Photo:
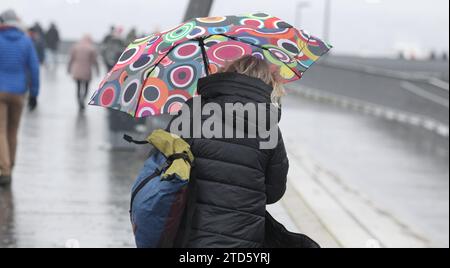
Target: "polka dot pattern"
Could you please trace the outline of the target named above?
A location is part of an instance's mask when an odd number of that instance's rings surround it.
[[[178,111],[185,101],[197,95],[197,80],[207,74],[201,49],[198,38],[204,39],[204,44],[209,64],[208,69],[210,74],[216,73],[225,64],[246,55],[253,55],[269,62],[274,70],[279,72],[281,78],[286,83],[300,79],[305,71],[323,55],[331,49],[330,45],[304,31],[296,29],[283,20],[264,13],[255,13],[242,16],[196,18],[167,31],[135,40],[123,53],[116,65],[105,78],[91,100],[90,104],[102,106],[122,111],[139,118]]]
[[[253,48],[249,45],[241,42],[235,41],[229,41],[227,42],[222,42],[212,46],[207,52],[209,60],[217,64],[222,65],[226,64],[228,62],[233,61],[240,58],[245,55],[251,54]]]

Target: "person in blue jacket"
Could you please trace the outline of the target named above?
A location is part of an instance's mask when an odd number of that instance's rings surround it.
[[[14,11],[9,10],[0,14],[0,186],[6,186],[11,184],[11,176],[15,161],[18,129],[27,91],[30,90],[29,101],[28,103],[30,110],[34,110],[37,105],[37,99],[39,92],[39,60],[31,39],[26,35],[19,18]]]

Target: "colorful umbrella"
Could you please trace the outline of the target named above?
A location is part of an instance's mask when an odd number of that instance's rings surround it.
[[[213,17],[194,19],[166,32],[156,34],[134,41],[125,51],[120,58],[116,66],[109,72],[92,98],[90,105],[97,105],[123,111],[137,118],[174,112],[178,111],[184,102],[196,95],[198,79],[216,72],[225,64],[246,55],[253,55],[266,60],[280,72],[280,76],[285,83],[301,79],[302,75],[313,63],[330,50],[331,46],[301,30],[296,29],[281,19],[262,13],[257,13],[243,16]]]

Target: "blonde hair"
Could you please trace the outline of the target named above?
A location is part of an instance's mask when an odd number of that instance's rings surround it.
[[[278,72],[272,71],[270,65],[265,61],[256,57],[250,55],[246,55],[230,63],[223,67],[220,71],[223,72],[233,72],[243,74],[252,77],[257,78],[261,80],[272,87],[273,89],[271,96],[271,102],[278,107],[280,106],[281,102],[281,97],[285,95],[285,91],[283,85],[279,76]]]

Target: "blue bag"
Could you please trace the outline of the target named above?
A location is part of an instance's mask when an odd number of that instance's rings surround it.
[[[132,193],[130,213],[136,244],[138,248],[167,248],[174,247],[180,227],[180,224],[184,215],[188,199],[188,191],[190,171],[193,159],[188,145],[181,140],[174,141],[169,139],[182,139],[172,135],[168,136],[166,131],[155,131],[149,138],[149,142],[155,146],[156,152],[152,154],[145,164],[132,188]]]

